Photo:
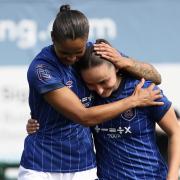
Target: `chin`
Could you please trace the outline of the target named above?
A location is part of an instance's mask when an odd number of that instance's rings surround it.
[[[101,95],[102,98],[106,98],[111,96],[112,92],[109,92]]]
[[[75,64],[75,62],[68,62],[66,61],[65,63],[65,61],[62,63],[69,66]]]

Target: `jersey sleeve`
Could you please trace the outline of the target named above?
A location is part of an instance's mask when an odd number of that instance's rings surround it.
[[[28,71],[27,76],[29,84],[29,86],[34,88],[34,89],[38,91],[38,93],[42,94],[64,87],[65,85],[63,84],[62,77],[60,70],[53,64],[49,64],[51,63],[41,60],[37,60],[37,62],[31,64]]]
[[[164,94],[162,90],[157,86],[155,86],[154,90],[159,89],[161,90],[161,94],[163,97],[155,101],[160,102],[164,102],[164,105],[160,106],[152,106],[147,109],[149,109],[149,113],[152,120],[156,122],[159,122],[163,117],[169,109],[171,107],[172,103],[172,102],[168,100],[168,99]],[[145,83],[146,88],[147,87],[152,83],[149,81]]]

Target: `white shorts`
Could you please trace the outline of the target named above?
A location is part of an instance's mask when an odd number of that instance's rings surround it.
[[[19,167],[18,180],[97,180],[97,169],[95,168],[88,170],[79,172],[71,173],[60,173],[42,172],[34,170],[27,169],[21,166]]]

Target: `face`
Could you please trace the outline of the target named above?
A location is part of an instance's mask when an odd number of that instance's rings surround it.
[[[97,92],[101,97],[109,97],[112,93],[114,91],[118,88],[120,81],[120,80],[117,76],[115,67],[113,66],[114,65],[110,66],[104,62],[103,64],[89,69],[83,70],[82,70],[81,74],[83,79],[86,83],[88,88],[93,91]]]
[[[61,43],[54,42],[54,45],[55,51],[57,55],[62,63],[68,65],[72,65],[81,58],[84,54],[86,46],[87,38],[78,38],[74,40],[68,39],[64,41],[60,44]]]

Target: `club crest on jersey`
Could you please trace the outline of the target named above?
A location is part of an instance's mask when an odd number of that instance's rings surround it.
[[[130,109],[121,114],[121,116],[124,120],[131,121],[136,115],[136,109],[134,108],[132,109]]]
[[[46,66],[47,65],[40,64],[38,66],[37,64],[36,70],[38,77],[38,79],[42,81],[43,79],[43,81],[46,80],[51,79],[52,78],[50,72]]]

